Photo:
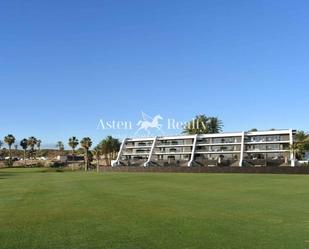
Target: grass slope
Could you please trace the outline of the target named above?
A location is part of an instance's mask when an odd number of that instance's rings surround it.
[[[0,248],[153,248],[273,248],[309,248],[309,175],[273,175],[227,174],[119,173],[49,172],[39,169],[1,169],[0,174]]]

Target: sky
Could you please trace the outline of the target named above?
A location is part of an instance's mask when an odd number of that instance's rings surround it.
[[[255,128],[261,129],[286,128],[309,130],[309,14],[309,1],[224,0],[208,1],[158,0],[154,1],[136,0],[125,1],[111,0],[55,0],[51,1],[33,0],[1,0],[0,5],[0,86],[1,96],[0,139],[11,132],[18,140],[34,135],[43,141],[43,146],[52,147],[59,140],[66,142],[69,136],[83,137],[88,136],[96,143],[109,134],[119,137],[135,135],[136,123],[142,118],[141,111],[151,118],[160,114],[165,134],[177,134],[181,130],[166,130],[167,120],[187,121],[198,114],[216,116],[223,121],[225,131],[240,131]],[[131,121],[134,127],[130,130],[101,127],[100,121]]]

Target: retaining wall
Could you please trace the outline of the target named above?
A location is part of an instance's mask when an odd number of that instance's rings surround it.
[[[107,172],[163,172],[186,173],[260,173],[283,174],[309,174],[309,167],[291,167],[287,166],[281,167],[174,167],[170,166],[160,167],[147,167],[125,166],[120,166],[116,167],[100,167],[100,171]]]

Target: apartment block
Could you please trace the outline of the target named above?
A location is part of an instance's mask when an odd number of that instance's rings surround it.
[[[211,134],[185,135],[171,136],[161,136],[146,138],[127,138],[123,140],[117,159],[113,161],[112,166],[175,166],[183,167],[200,166],[235,166],[239,167],[246,166],[280,166],[289,165],[294,166],[294,160],[293,155],[290,151],[290,146],[293,142],[294,136],[296,131],[291,129],[277,130],[246,132],[238,132]]]

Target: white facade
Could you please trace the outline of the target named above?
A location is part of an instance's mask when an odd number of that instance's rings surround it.
[[[148,138],[127,138],[123,140],[117,159],[114,161],[112,166],[119,166],[123,165],[130,166],[166,166],[170,165],[181,166],[253,166],[280,165],[290,165],[294,166],[293,156],[290,152],[289,148],[293,141],[295,130],[287,129],[289,130],[279,130],[248,132],[222,133],[214,134],[183,135],[175,136],[160,136]]]

